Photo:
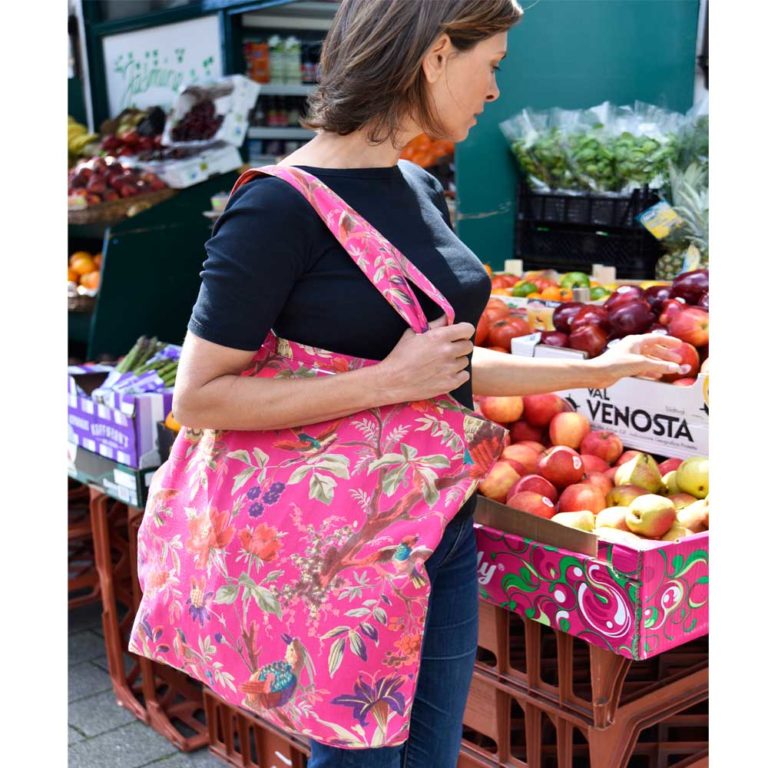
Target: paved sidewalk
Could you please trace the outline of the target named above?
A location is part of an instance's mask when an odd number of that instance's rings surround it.
[[[69,753],[69,768],[143,768],[148,765],[154,768],[221,768],[226,765],[203,748],[192,753],[184,753],[117,704],[111,687],[101,626],[101,604],[97,603],[69,611],[68,639],[69,643],[68,695]]]

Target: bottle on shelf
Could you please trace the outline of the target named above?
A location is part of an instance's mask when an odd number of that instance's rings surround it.
[[[313,47],[314,43],[306,41],[301,42],[301,82],[304,84],[311,84],[315,83],[315,66],[313,56]]]
[[[248,77],[257,82],[265,84],[270,82],[270,63],[269,46],[266,41],[260,39],[258,40],[248,41],[243,44],[245,58]]]
[[[269,127],[279,127],[279,117],[277,107],[277,102],[276,97],[270,96],[267,99],[265,109],[266,109],[267,117],[266,125]]]
[[[305,100],[301,97],[293,97],[289,99],[287,125],[291,127],[300,127],[300,116],[301,118],[300,105]]]
[[[298,38],[294,36],[288,36],[284,42],[284,82],[287,84],[300,84],[302,79],[301,60],[301,44]]]
[[[285,41],[280,35],[273,35],[268,39],[269,49],[269,55],[271,82],[283,84],[286,82],[285,77],[286,76]]]

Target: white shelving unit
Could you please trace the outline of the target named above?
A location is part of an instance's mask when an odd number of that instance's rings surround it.
[[[242,25],[247,28],[266,29],[284,29],[329,31],[331,21],[339,7],[339,3],[333,2],[315,2],[308,0],[298,0],[289,4],[246,13],[242,17]]]
[[[250,127],[247,134],[247,138],[252,139],[275,139],[298,140],[304,139],[309,140],[315,136],[315,132],[310,130],[294,127]]]
[[[260,88],[259,95],[309,96],[317,87],[315,84],[292,84],[270,83],[261,83]]]

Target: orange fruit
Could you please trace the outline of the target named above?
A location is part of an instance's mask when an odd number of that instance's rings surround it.
[[[483,264],[483,265],[488,275],[492,277],[493,275],[493,269],[490,264],[486,263]]]
[[[99,289],[100,273],[98,270],[94,270],[85,274],[80,277],[80,285],[88,289],[95,290]]]
[[[72,269],[68,267],[68,282],[78,283],[80,275]]]
[[[100,252],[93,257],[93,260],[95,264],[98,269],[101,269],[102,263],[102,253]]]
[[[175,432],[179,432],[182,426],[175,418],[170,411],[166,418],[164,423],[167,428]]]
[[[96,266],[90,254],[85,254],[81,255],[75,254],[70,262],[70,268],[80,275],[84,275],[93,271],[96,270]]]
[[[543,299],[542,293],[538,291],[534,291],[526,295],[527,300],[528,299]]]
[[[541,298],[545,300],[559,301],[561,296],[561,289],[556,286],[547,286],[541,293]]]
[[[82,250],[72,253],[69,258],[69,262],[70,266],[74,260],[83,257],[92,258],[92,255],[87,251]]]

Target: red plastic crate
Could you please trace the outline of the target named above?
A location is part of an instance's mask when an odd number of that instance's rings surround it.
[[[231,706],[205,687],[204,692],[204,704],[209,733],[209,751],[230,765],[240,768],[305,768],[310,752],[309,744],[291,734],[284,733],[255,715]]]

